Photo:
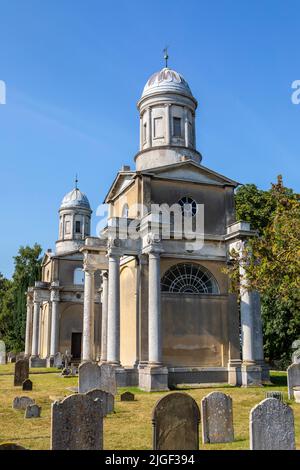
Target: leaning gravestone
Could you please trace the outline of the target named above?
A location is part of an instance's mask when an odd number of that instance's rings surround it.
[[[117,390],[116,383],[116,379],[115,368],[107,364],[103,364],[100,366],[96,363],[89,362],[85,362],[79,366],[78,372],[79,376],[79,393],[85,393],[91,390],[96,389],[100,389],[109,393],[116,395]]]
[[[250,415],[250,450],[295,450],[294,420],[293,411],[289,406],[274,398],[267,398],[262,401],[251,410]]]
[[[153,411],[152,419],[153,429],[153,450],[199,450],[199,428],[200,414],[198,406],[194,399],[186,393],[175,392],[165,396],[158,401]]]
[[[294,392],[293,388],[295,387],[299,387],[300,385],[300,364],[294,363],[289,366],[287,370],[287,374],[288,392],[288,398],[293,400],[294,396]]]
[[[41,407],[35,404],[32,404],[27,406],[25,411],[24,418],[35,418],[40,417],[41,411]]]
[[[5,344],[3,340],[0,340],[0,365],[2,365],[6,364],[6,348]]]
[[[59,352],[58,352],[54,355],[54,359],[53,366],[57,368],[61,368],[63,363],[63,355]]]
[[[29,374],[29,363],[28,359],[19,359],[15,364],[14,382],[14,386],[21,386],[26,379],[28,378]]]
[[[233,416],[232,405],[232,401],[231,397],[221,392],[212,392],[202,399],[201,404],[202,430],[202,439],[203,443],[217,443],[232,442],[234,439]]]
[[[98,399],[100,400],[102,404],[103,416],[105,416],[109,413],[113,412],[114,410],[114,395],[99,389],[94,389],[86,393],[86,395],[94,399]]]
[[[102,405],[101,401],[83,394],[76,394],[69,396],[62,401],[53,403],[51,413],[51,450],[103,450],[103,424]]]
[[[132,393],[128,391],[123,393],[122,393],[120,397],[121,401],[134,401],[135,398],[133,393]]]
[[[25,410],[28,405],[30,405],[35,404],[35,403],[34,399],[31,398],[26,396],[22,396],[20,397],[18,396],[14,398],[13,403],[12,405],[13,409],[21,410]]]
[[[32,381],[29,379],[25,379],[22,385],[23,392],[24,391],[31,391],[32,389]]]

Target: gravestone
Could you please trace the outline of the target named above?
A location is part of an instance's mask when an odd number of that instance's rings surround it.
[[[103,446],[103,423],[102,404],[99,399],[94,399],[84,394],[75,394],[69,396],[62,401],[53,403],[51,409],[51,450],[102,450]]]
[[[299,387],[300,385],[300,364],[294,363],[289,366],[287,370],[287,374],[288,394],[288,398],[293,400],[294,396],[294,392],[293,387]]]
[[[5,342],[2,340],[0,340],[0,365],[2,365],[6,364],[6,349]]]
[[[113,412],[114,410],[114,395],[99,389],[95,389],[86,393],[86,395],[94,399],[98,399],[100,400],[102,404],[103,416],[105,416],[109,413]]]
[[[28,450],[24,447],[14,443],[11,443],[7,442],[9,443],[4,443],[0,444],[0,450]]]
[[[134,401],[135,397],[133,393],[127,391],[127,392],[122,393],[120,397],[121,401]]]
[[[35,404],[31,404],[26,407],[24,418],[35,418],[40,417],[41,411],[41,407]]]
[[[221,392],[212,392],[202,399],[201,404],[202,430],[202,439],[203,443],[217,443],[232,442],[234,439],[233,416],[232,405],[232,401],[231,397]]]
[[[57,352],[54,356],[53,366],[57,368],[61,368],[63,363],[63,355],[59,352]]]
[[[250,412],[250,450],[291,450],[295,449],[294,420],[293,411],[289,406],[274,398],[266,398],[253,408]]]
[[[22,389],[25,391],[31,391],[32,389],[32,381],[30,379],[26,379],[26,381],[25,379],[22,385]]]
[[[26,379],[28,378],[29,374],[29,363],[28,359],[19,359],[15,364],[14,382],[14,386],[21,386]]]
[[[158,401],[153,411],[152,419],[153,429],[153,450],[199,450],[199,430],[200,412],[197,404],[192,397],[185,393],[174,392],[166,395]]]
[[[11,352],[8,352],[7,357],[8,362],[11,363],[16,362],[16,357],[15,353]]]
[[[36,404],[35,403],[35,402],[32,398],[25,396],[18,396],[14,398],[13,403],[12,405],[13,409],[21,410],[25,410],[28,405]]]
[[[268,391],[267,393],[266,391],[265,397],[268,398],[274,398],[278,399],[283,402],[283,392],[279,391]]]
[[[79,365],[78,373],[79,375],[79,393],[85,393],[91,390],[95,389],[99,389],[115,395],[117,391],[116,380],[115,368],[107,364],[103,364],[100,366],[96,363],[88,362]]]

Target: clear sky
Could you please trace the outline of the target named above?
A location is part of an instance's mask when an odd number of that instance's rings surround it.
[[[94,210],[101,203],[118,169],[124,164],[133,164],[133,158],[138,149],[139,121],[135,104],[149,75],[163,67],[162,49],[169,44],[170,66],[184,75],[199,103],[197,118],[197,147],[202,154],[204,165],[242,183],[254,183],[266,189],[279,173],[283,175],[285,184],[299,191],[300,121],[300,106],[291,103],[291,83],[300,77],[299,28],[299,2],[270,0],[150,0],[0,0],[0,80],[6,81],[7,103],[0,106],[0,194],[1,198],[0,271],[9,277],[13,269],[13,257],[21,244],[40,243],[44,249],[54,246],[58,231],[58,210],[62,196],[73,188],[74,174],[78,172],[80,189],[87,194]],[[94,213],[94,231],[97,220]]]

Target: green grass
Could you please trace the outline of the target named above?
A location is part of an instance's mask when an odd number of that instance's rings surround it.
[[[34,369],[30,371],[30,377],[33,382],[33,388],[31,392],[22,391],[21,387],[13,387],[13,363],[0,367],[0,442],[14,442],[30,449],[49,449],[50,441],[50,421],[51,397],[63,397],[72,393],[67,388],[77,386],[77,378],[61,378],[58,373],[52,373],[54,369],[48,369],[49,374],[45,373],[46,369]],[[166,392],[159,393],[155,392],[149,393],[142,392],[135,388],[125,388],[135,393],[136,400],[132,402],[122,402],[117,394],[115,405],[115,413],[107,416],[104,420],[104,449],[127,450],[151,449],[152,426],[151,421],[152,411],[155,404]],[[233,400],[235,439],[234,443],[201,445],[201,449],[206,450],[221,449],[226,450],[249,449],[249,413],[251,408],[265,397],[265,392],[269,390],[276,390],[284,392],[284,401],[293,407],[295,419],[296,441],[297,448],[300,449],[300,405],[289,401],[287,397],[286,376],[285,372],[272,372],[271,376],[273,385],[257,388],[238,388],[225,386],[185,390],[196,400],[199,406],[202,398],[213,390],[222,390],[231,396]],[[36,403],[42,406],[42,413],[40,419],[24,419],[24,411],[12,410],[12,400],[17,395],[27,395],[35,399]],[[126,389],[118,389],[121,394]]]

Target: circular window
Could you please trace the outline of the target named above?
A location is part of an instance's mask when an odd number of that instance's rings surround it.
[[[186,196],[182,198],[181,198],[178,203],[181,206],[183,214],[186,217],[192,217],[196,215],[197,211],[197,202],[190,197]]]

